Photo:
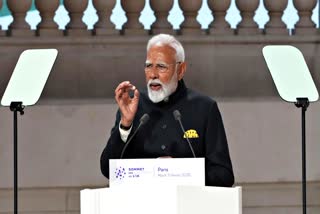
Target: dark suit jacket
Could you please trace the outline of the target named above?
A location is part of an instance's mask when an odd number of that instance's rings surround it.
[[[234,176],[228,148],[226,136],[220,112],[215,101],[192,90],[187,88],[182,80],[180,80],[176,91],[170,96],[168,100],[158,103],[154,103],[148,98],[147,89],[141,90],[138,109],[129,138],[138,126],[139,120],[143,114],[148,113],[151,119],[139,130],[130,143],[125,151],[124,158],[157,158],[163,156],[171,156],[175,158],[193,157],[191,150],[187,142],[185,136],[189,137],[196,156],[205,158],[206,185],[213,186],[232,186],[234,182]],[[118,159],[125,144],[121,139],[119,130],[120,114],[118,110],[117,114],[115,124],[111,131],[111,135],[106,146],[101,155],[101,171],[108,179],[109,175],[109,159]],[[182,122],[187,133],[183,133],[178,123],[173,116],[173,110],[180,110],[182,117]]]

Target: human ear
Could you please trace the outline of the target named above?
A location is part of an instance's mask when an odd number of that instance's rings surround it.
[[[181,62],[178,68],[178,80],[181,80],[183,77],[186,71],[187,66],[186,63],[187,62]]]

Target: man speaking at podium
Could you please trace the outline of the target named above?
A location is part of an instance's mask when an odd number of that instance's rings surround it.
[[[149,158],[170,157],[174,158],[205,157],[205,181],[207,186],[232,186],[234,182],[234,177],[223,122],[216,102],[210,98],[192,90],[186,87],[183,78],[186,71],[185,55],[183,46],[172,35],[160,34],[150,39],[147,46],[147,58],[144,67],[147,87],[140,91],[129,81],[125,81],[119,84],[115,91],[115,98],[119,108],[116,117],[115,125],[111,131],[111,135],[105,148],[102,153],[100,162],[102,173],[109,179],[109,159],[130,158]]]

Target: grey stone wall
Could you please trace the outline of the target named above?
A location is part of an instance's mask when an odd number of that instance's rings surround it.
[[[144,72],[143,67],[146,55],[145,47],[149,36],[111,36],[109,37],[88,37],[81,38],[59,37],[50,39],[38,38],[1,38],[0,43],[0,62],[1,66],[0,79],[0,95],[2,95],[20,54],[26,48],[58,48],[59,54],[41,99],[98,99],[113,98],[114,89],[121,80],[129,80],[140,87],[144,86]],[[198,36],[178,36],[185,47],[188,69],[185,77],[189,86],[214,97],[229,98],[246,98],[251,99],[260,98],[277,97],[277,93],[262,54],[262,48],[269,44],[290,44],[299,48],[305,57],[318,87],[320,82],[317,59],[320,54],[317,42],[318,36],[289,36],[285,35],[279,36],[221,36],[214,37],[204,35]]]
[[[26,108],[25,115],[19,117],[19,162],[20,186],[25,188],[34,187],[57,187],[106,185],[108,181],[100,174],[99,161],[100,154],[106,143],[110,130],[114,123],[115,113],[118,107],[111,101],[88,100],[70,104],[66,101],[61,100]],[[219,106],[222,113],[228,138],[231,155],[237,182],[243,183],[272,182],[295,182],[301,180],[301,143],[300,110],[292,104],[286,103],[278,99],[265,101],[225,100],[219,101]],[[319,153],[320,149],[319,138],[319,103],[312,103],[307,112],[307,177],[309,181],[320,181],[319,165],[320,159]],[[0,130],[1,141],[0,148],[0,165],[1,177],[0,188],[10,188],[12,184],[12,155],[12,113],[6,108],[0,108],[1,117]]]

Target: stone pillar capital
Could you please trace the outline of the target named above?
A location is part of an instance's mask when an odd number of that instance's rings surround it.
[[[0,36],[5,36],[5,31],[2,31],[2,28],[0,24]],[[0,0],[0,11],[2,8],[3,3],[2,0]]]
[[[144,26],[140,23],[139,19],[142,11],[145,5],[145,0],[121,0],[121,5],[124,10],[125,10],[127,18],[127,22],[124,24],[123,29],[123,33],[126,34],[131,35],[129,34],[138,35],[143,35],[143,34],[147,35],[149,31],[145,30],[144,31]]]
[[[184,20],[180,27],[180,33],[183,34],[201,34],[204,32],[201,30],[201,26],[198,22],[197,19],[198,11],[200,10],[202,2],[201,0],[192,0],[194,1],[186,0],[179,0],[179,4],[182,11],[185,19]]]
[[[111,22],[110,18],[112,14],[112,11],[115,6],[116,2],[116,0],[93,0],[93,4],[95,8],[97,11],[98,18],[98,22],[94,25],[94,31],[93,29],[94,35],[100,36],[98,35],[115,35],[119,34],[119,31],[115,29],[115,25]]]
[[[264,0],[264,2],[265,8],[270,12],[268,12],[270,19],[266,25],[264,30],[266,34],[288,34],[288,31],[285,24],[282,20],[283,13],[288,4],[288,0]]]
[[[54,22],[54,18],[55,12],[58,9],[59,5],[59,0],[35,0],[35,5],[38,10],[39,10],[41,18],[41,22],[37,25],[37,35],[40,36],[61,36],[63,35],[63,31],[58,30],[58,25]]]
[[[173,6],[173,0],[160,0],[162,1],[156,0],[150,0],[150,5],[155,14],[156,17],[156,21],[152,24],[151,28],[152,34],[164,33],[173,34],[174,31],[173,30],[171,25],[168,20],[169,12]]]
[[[69,13],[70,18],[70,22],[67,24],[65,34],[68,35],[73,36],[71,35],[79,36],[83,36],[90,35],[90,33],[87,29],[87,27],[83,21],[82,20],[83,15],[88,5],[88,0],[76,0],[78,1],[70,0],[64,0],[64,5],[66,9]]]
[[[299,21],[295,24],[295,29],[293,30],[293,34],[317,34],[316,24],[313,22],[311,18],[313,9],[316,7],[317,1],[318,0],[293,0],[293,3],[298,12],[299,17]]]
[[[7,0],[7,5],[12,14],[13,18],[13,22],[9,25],[9,35],[14,36],[31,36],[35,34],[31,31],[30,26],[25,20],[26,14],[30,8],[32,4],[32,0],[23,0],[25,1],[17,0]]]
[[[231,35],[235,33],[234,32],[230,27],[230,25],[225,19],[226,13],[230,6],[231,2],[231,0],[218,1],[214,0],[208,0],[208,5],[209,7],[212,11],[214,18],[213,22],[209,25],[209,33],[213,35],[223,35],[227,34]]]
[[[238,25],[236,30],[238,34],[260,34],[261,32],[258,28],[258,26],[256,22],[254,20],[255,11],[256,11],[259,5],[259,0],[236,0],[236,5],[240,11],[242,18],[241,22]]]

